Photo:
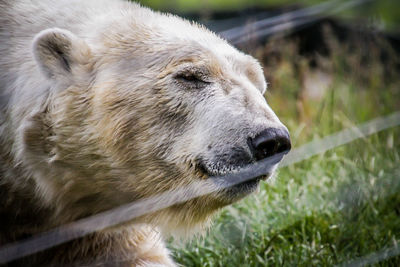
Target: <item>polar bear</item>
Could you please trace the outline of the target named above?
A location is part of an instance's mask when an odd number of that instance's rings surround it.
[[[288,131],[267,104],[263,94],[267,88],[261,67],[254,58],[239,51],[205,28],[172,15],[155,12],[137,4],[118,0],[42,0],[38,1],[16,0],[0,0],[0,245],[11,243],[82,218],[198,181],[236,171],[248,164],[291,149]],[[259,178],[208,194],[132,220],[129,224],[112,227],[14,262],[9,266],[89,266],[175,266],[160,237],[178,229],[191,229],[206,222],[214,211],[246,196],[258,187]]]

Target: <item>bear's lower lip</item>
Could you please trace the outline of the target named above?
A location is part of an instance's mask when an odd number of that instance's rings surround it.
[[[271,174],[267,174],[265,175],[257,176],[236,184],[222,188],[220,192],[223,197],[230,202],[233,202],[242,198],[256,191],[261,180],[267,180]],[[212,178],[218,176],[225,176],[229,177],[229,174],[233,174],[238,172],[243,166],[238,166],[232,171],[227,173],[222,171],[221,173],[215,172],[211,173],[205,166],[204,164],[200,163],[197,166],[197,168],[200,172],[208,177],[208,178]]]
[[[233,174],[239,172],[240,172],[241,169],[247,165],[242,166],[238,166],[234,168],[232,168],[232,171],[228,172],[217,172],[219,171],[214,172],[210,172],[205,165],[201,162],[199,162],[196,166],[196,168],[201,174],[206,175],[209,179],[210,177],[223,176],[229,176],[229,174]],[[258,180],[258,181],[262,180],[265,181],[269,178],[270,174],[268,172],[267,174],[255,177],[241,183],[239,184],[244,184],[248,182],[252,182],[254,180]]]
[[[228,175],[238,171],[242,168],[242,166],[238,166],[232,167],[232,166],[228,169],[232,169],[230,171],[226,171],[218,170],[210,171],[202,161],[201,161],[196,165],[196,169],[202,173],[203,174],[209,177],[222,176]]]

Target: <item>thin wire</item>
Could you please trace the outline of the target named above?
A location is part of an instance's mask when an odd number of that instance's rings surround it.
[[[52,247],[103,229],[118,224],[129,221],[137,217],[163,209],[175,204],[182,203],[194,198],[214,192],[219,191],[244,182],[253,178],[270,172],[273,167],[281,158],[283,154],[278,154],[257,163],[248,166],[239,172],[202,181],[195,182],[188,186],[165,192],[161,194],[145,199],[124,205],[114,209],[65,225],[16,243],[6,245],[0,248],[0,265],[8,262]],[[362,138],[380,131],[400,125],[400,112],[396,112],[385,117],[381,117],[339,132],[316,141],[311,142],[295,149],[287,155],[280,165],[281,167],[296,163],[315,155],[319,154],[357,139]]]
[[[372,0],[354,0],[345,2],[334,0],[332,1],[326,2],[319,5],[290,12],[284,14],[250,23],[246,25],[233,28],[219,33],[224,38],[236,45],[243,43],[255,38],[264,38],[279,32],[283,32],[292,29],[320,20],[325,17],[362,4],[363,4]]]
[[[336,4],[342,1],[338,0],[334,0],[332,1],[324,2],[324,3],[310,7],[289,12],[269,18],[264,19],[242,26],[235,27],[221,32],[220,33],[221,36],[229,40],[234,40],[241,37],[248,27],[255,28],[263,28],[267,26],[271,26],[279,24],[297,19],[311,16],[315,15],[320,14],[327,11],[335,4]]]
[[[400,253],[400,247],[398,242],[396,245],[390,248],[383,249],[377,252],[372,253],[366,256],[358,258],[359,259],[352,260],[346,263],[337,266],[344,267],[360,267],[370,265],[381,262],[382,261],[399,255]]]
[[[297,28],[298,29],[302,26],[319,20],[321,18],[319,17],[313,17],[311,18],[303,18],[291,21],[285,22],[281,24],[276,25],[255,31],[251,32],[251,30],[248,33],[244,32],[241,37],[235,40],[230,41],[231,44],[237,45],[248,42],[249,41],[258,38],[264,38],[273,35],[277,33],[281,33],[282,34],[283,32]],[[249,29],[251,29],[252,28],[250,26]]]
[[[280,164],[280,168],[297,162],[302,161],[312,156],[320,154],[326,151],[345,144],[357,139],[366,137],[370,135],[386,129],[394,127],[400,125],[400,110],[389,115],[384,117],[380,117],[364,123],[341,131],[331,135],[325,137],[319,140],[315,140],[308,143],[298,148],[291,151],[283,160]]]

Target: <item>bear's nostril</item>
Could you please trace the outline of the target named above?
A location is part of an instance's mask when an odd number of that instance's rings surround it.
[[[279,143],[278,144],[277,153],[285,152],[286,150],[286,153],[290,151],[291,147],[290,139],[288,138],[283,138],[278,140]]]
[[[257,158],[264,158],[264,156],[267,157],[273,155],[277,150],[278,146],[278,142],[277,142],[274,140],[267,140],[267,141],[259,143],[259,144],[255,146],[256,152],[258,153]]]
[[[269,128],[264,130],[254,137],[249,139],[249,145],[253,153],[255,158],[257,161],[274,155],[278,153],[282,153],[287,152],[291,149],[291,145],[289,135],[287,131],[282,129],[273,128]]]

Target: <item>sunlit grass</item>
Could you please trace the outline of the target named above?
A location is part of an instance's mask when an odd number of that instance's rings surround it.
[[[336,265],[379,250],[397,245],[400,237],[400,127],[396,127],[353,142],[295,164],[280,169],[276,179],[272,182],[263,184],[259,193],[222,210],[208,233],[183,245],[171,244],[176,261],[185,266],[311,266]],[[399,79],[394,76],[389,79],[380,70],[381,64],[374,54],[367,57],[368,69],[358,64],[363,55],[354,55],[344,48],[331,55],[329,67],[324,69],[332,76],[332,81],[320,99],[309,99],[302,97],[301,76],[309,71],[306,63],[295,69],[292,60],[307,60],[296,55],[296,51],[288,45],[282,47],[282,59],[266,67],[267,74],[274,78],[271,82],[271,90],[266,96],[270,104],[290,130],[295,147],[310,141],[399,109],[400,95]],[[394,266],[400,263],[400,258],[396,257],[380,263],[383,266]],[[350,55],[354,57],[351,62],[346,61]]]

